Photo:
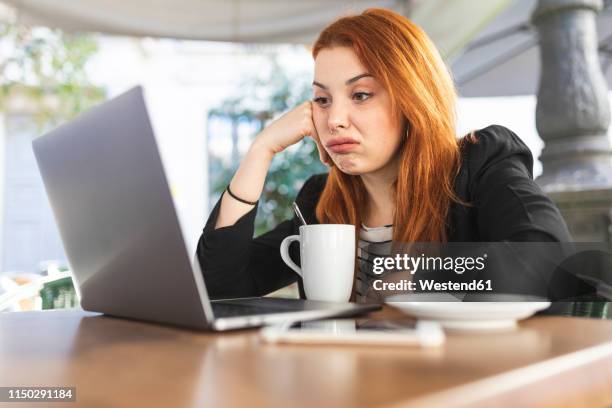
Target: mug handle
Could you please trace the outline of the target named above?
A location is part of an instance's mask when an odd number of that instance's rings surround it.
[[[280,248],[280,254],[283,261],[301,277],[303,278],[303,274],[301,268],[292,261],[288,252],[290,244],[294,241],[300,241],[300,235],[292,235],[285,238],[282,242]]]

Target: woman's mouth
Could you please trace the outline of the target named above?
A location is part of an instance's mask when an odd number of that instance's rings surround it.
[[[345,153],[350,151],[356,148],[360,143],[354,139],[347,137],[335,137],[327,142],[327,148],[331,151],[335,153]]]

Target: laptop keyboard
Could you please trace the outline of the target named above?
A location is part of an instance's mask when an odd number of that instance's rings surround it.
[[[231,317],[255,315],[268,314],[281,313],[294,311],[296,310],[284,310],[277,308],[273,308],[249,305],[236,304],[219,302],[211,302],[213,311],[215,318],[224,318]]]

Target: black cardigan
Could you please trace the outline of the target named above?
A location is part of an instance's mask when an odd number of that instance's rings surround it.
[[[548,241],[569,242],[571,238],[565,223],[557,208],[533,180],[532,172],[533,160],[531,152],[517,135],[503,126],[493,125],[476,132],[477,143],[465,143],[461,167],[455,181],[455,192],[460,199],[473,204],[469,207],[451,203],[448,218],[448,241],[453,242],[523,241],[542,242]],[[197,254],[209,294],[213,299],[218,298],[261,296],[298,281],[301,297],[305,298],[300,277],[284,263],[280,256],[280,243],[288,235],[299,234],[299,222],[297,217],[280,223],[276,228],[253,239],[257,205],[233,225],[214,230],[220,205],[220,198],[211,213],[198,243]],[[298,194],[296,200],[308,224],[318,223],[315,214],[315,208],[326,181],[328,174],[319,174],[308,179]],[[293,260],[299,261],[298,245],[293,245],[289,251]]]

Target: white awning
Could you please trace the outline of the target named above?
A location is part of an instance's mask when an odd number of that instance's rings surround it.
[[[463,0],[316,0],[301,1],[279,0],[57,0],[2,0],[16,8],[18,19],[25,23],[61,28],[70,31],[93,31],[122,35],[164,37],[183,39],[253,43],[293,43],[312,44],[321,30],[336,18],[348,13],[357,13],[369,7],[382,7],[392,9],[410,17],[425,29],[447,57],[453,56],[479,32],[480,28],[508,6],[513,0],[489,0],[485,1]]]

